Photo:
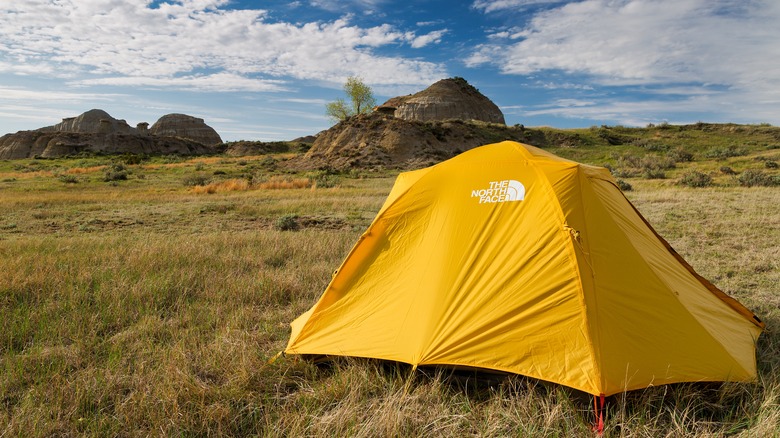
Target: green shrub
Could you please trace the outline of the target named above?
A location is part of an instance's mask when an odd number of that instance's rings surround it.
[[[663,169],[655,168],[645,168],[642,173],[645,178],[650,179],[662,179],[667,178]]]
[[[627,178],[636,177],[640,175],[640,171],[638,169],[628,168],[617,168],[611,170],[612,175],[618,178]]]
[[[760,170],[748,169],[739,175],[738,179],[739,184],[746,187],[759,186],[775,186],[780,185],[780,177],[767,174]]]
[[[200,174],[196,174],[194,175],[189,175],[183,179],[183,185],[192,187],[195,186],[204,186],[208,184],[210,180],[207,176]]]
[[[172,155],[167,155],[163,157],[162,161],[164,164],[168,164],[179,163],[184,161],[183,157],[179,155],[171,154]]]
[[[617,167],[622,168],[636,168],[640,167],[641,158],[638,156],[630,154],[626,154],[617,157]]]
[[[661,156],[649,155],[644,157],[640,161],[640,166],[642,169],[661,170],[672,169],[676,167],[676,162],[671,158],[667,156]]]
[[[122,162],[127,165],[137,165],[149,160],[151,158],[145,154],[135,154],[125,153],[121,158]]]
[[[724,159],[732,157],[741,156],[746,155],[746,151],[735,146],[731,145],[726,147],[718,147],[710,149],[704,153],[704,156],[708,158],[720,159]]]
[[[298,229],[299,225],[297,220],[299,216],[292,214],[288,214],[280,217],[276,220],[275,225],[275,229],[282,231],[293,231]]]
[[[764,162],[766,168],[770,169],[774,169],[778,168],[778,164],[776,161],[770,160],[768,160]]]
[[[341,181],[340,174],[337,170],[327,167],[313,172],[308,174],[307,175],[318,188],[330,188],[335,187],[339,185]]]
[[[128,179],[128,175],[127,171],[123,170],[118,171],[110,170],[105,173],[104,180],[106,182],[120,181]]]
[[[731,167],[727,166],[724,166],[720,167],[720,172],[727,175],[736,175],[736,173]]]
[[[677,162],[689,162],[693,161],[693,153],[686,151],[683,147],[678,147],[673,150],[667,153],[667,156],[671,159]]]
[[[707,187],[712,185],[712,178],[708,174],[694,170],[685,173],[678,182],[681,185],[692,187]]]
[[[653,139],[638,139],[632,142],[632,143],[637,146],[641,147],[648,151],[652,151],[656,152],[661,151],[666,151],[669,149],[669,145],[665,144]]]
[[[277,160],[272,157],[268,156],[263,159],[259,163],[261,167],[266,169],[267,170],[275,170],[277,166]]]
[[[58,176],[59,181],[60,181],[67,184],[74,184],[79,182],[78,178],[74,175],[68,174],[62,174]]]
[[[616,183],[620,190],[624,192],[633,190],[633,188],[629,183],[622,179],[616,179]]]

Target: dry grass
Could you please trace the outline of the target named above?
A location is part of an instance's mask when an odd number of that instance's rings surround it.
[[[108,167],[104,165],[99,166],[81,167],[76,167],[70,168],[65,171],[66,174],[87,174],[104,171]]]
[[[308,188],[312,187],[312,181],[308,178],[294,178],[279,176],[274,176],[266,181],[259,184],[258,187],[262,189],[274,190],[281,189],[295,189]]]
[[[227,180],[210,183],[204,186],[195,186],[192,188],[192,192],[198,194],[210,194],[222,192],[241,191],[251,190],[252,186],[246,179],[230,179]]]
[[[51,171],[33,171],[29,172],[0,172],[0,179],[33,179],[45,177],[51,177],[54,173]]]
[[[141,181],[130,180],[120,186],[83,182],[75,190],[47,176],[7,183],[0,199],[0,324],[0,436],[362,436],[591,436],[591,400],[565,388],[516,376],[492,383],[440,369],[412,371],[404,365],[354,359],[319,366],[287,356],[268,366],[266,361],[285,347],[291,321],[316,301],[333,272],[383,202],[393,178],[356,180],[345,178],[337,188],[326,190],[255,190],[221,191],[202,197],[182,185],[174,167]],[[632,180],[631,198],[646,217],[699,272],[756,312],[768,325],[758,344],[759,383],[753,384],[693,384],[671,385],[618,395],[609,400],[605,436],[638,437],[777,436],[780,425],[780,259],[780,189],[730,187],[690,189],[655,181]],[[308,228],[298,231],[275,231],[272,223],[284,213],[341,218],[352,228]]]

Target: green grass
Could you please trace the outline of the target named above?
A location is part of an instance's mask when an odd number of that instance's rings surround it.
[[[250,190],[198,195],[183,180],[199,173],[216,179],[249,178],[259,181],[283,170],[263,168],[264,157],[153,158],[138,164],[125,164],[128,180],[104,182],[106,168],[66,174],[69,169],[111,166],[111,156],[75,159],[0,161],[0,261],[0,436],[88,435],[343,436],[591,436],[592,400],[561,387],[519,377],[489,382],[439,369],[411,371],[407,366],[357,359],[338,360],[325,367],[285,356],[268,366],[267,360],[283,349],[289,335],[289,322],[311,306],[327,284],[332,273],[379,209],[393,182],[392,173],[369,179],[357,174],[340,175],[332,187],[310,189]],[[670,385],[618,395],[609,401],[606,436],[777,436],[780,425],[780,236],[780,187],[742,187],[717,171],[726,164],[738,172],[753,168],[773,172],[755,157],[779,154],[759,144],[746,146],[747,155],[717,159],[702,156],[710,146],[697,144],[698,132],[678,131],[673,126],[660,131],[687,135],[696,159],[667,170],[666,179],[628,178],[634,189],[626,194],[653,225],[700,273],[757,313],[768,325],[758,345],[759,382],[752,384],[692,384]],[[598,145],[554,150],[591,163],[617,162],[612,153],[662,155],[636,145]],[[693,188],[676,184],[676,178],[691,169],[713,174],[713,187]],[[279,221],[295,217],[297,231],[280,230]],[[61,180],[63,174],[79,178],[76,183]],[[625,137],[638,134],[612,127]]]

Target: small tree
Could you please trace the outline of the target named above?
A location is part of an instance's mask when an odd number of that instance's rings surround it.
[[[351,104],[350,106],[344,99],[337,99],[336,101],[326,104],[326,114],[330,117],[337,121],[344,120],[354,115],[367,113],[376,105],[376,101],[373,96],[371,88],[363,82],[361,78],[354,76],[350,76],[347,80],[343,87],[345,93]]]

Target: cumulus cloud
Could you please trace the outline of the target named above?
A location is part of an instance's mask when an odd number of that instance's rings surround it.
[[[722,0],[586,0],[542,12],[535,16],[524,31],[522,40],[508,45],[488,44],[480,46],[467,62],[471,65],[493,63],[507,74],[529,74],[543,70],[558,70],[592,75],[604,84],[647,84],[671,82],[702,82],[746,86],[757,82],[765,82],[768,73],[776,84],[780,78],[780,47],[776,43],[780,33],[780,4],[771,0],[746,2],[740,11],[723,12],[732,2]]]
[[[441,30],[433,31],[427,34],[416,36],[412,34],[410,36],[410,44],[412,48],[421,48],[433,43],[434,44],[438,44],[441,40],[441,39],[448,31],[446,28]]]
[[[143,88],[161,88],[183,90],[197,89],[201,91],[235,91],[270,92],[287,91],[282,80],[269,80],[253,79],[230,73],[221,72],[207,75],[191,75],[179,77],[157,77],[135,76],[106,77],[93,79],[73,81],[69,82],[72,86],[81,87],[98,85],[127,86]]]
[[[633,87],[634,91],[650,98],[640,102],[611,101],[592,105],[576,106],[557,105],[538,110],[536,114],[589,118],[598,114],[601,120],[612,116],[626,121],[639,111],[670,110],[669,99],[652,99],[652,95],[679,95],[674,107],[702,111],[717,107],[735,119],[740,119],[740,105],[753,109],[757,117],[768,116],[770,120],[777,120],[776,106],[780,99],[780,47],[777,43],[780,38],[780,3],[772,0],[747,0],[743,2],[719,0],[584,0],[539,11],[520,32],[494,32],[488,42],[477,47],[467,60],[469,66],[493,65],[505,74],[532,76],[540,72],[558,72],[586,84],[611,87]],[[527,4],[531,1],[480,1],[473,4],[485,11],[503,8],[510,3]]]
[[[426,84],[446,75],[442,65],[414,59],[376,54],[375,49],[389,45],[404,43],[421,46],[437,41],[442,36],[434,32],[409,39],[408,34],[389,25],[362,27],[351,24],[349,16],[335,21],[298,24],[269,21],[266,11],[227,9],[228,0],[183,0],[151,6],[150,1],[132,2],[116,0],[63,0],[55,2],[20,2],[0,8],[0,73],[29,74],[32,69],[23,66],[36,66],[38,74],[74,79],[73,84],[99,83],[103,84],[187,88],[211,91],[278,91],[285,88],[284,81],[290,79],[305,79],[339,84],[349,75],[359,74],[371,84]]]
[[[477,0],[472,4],[472,8],[489,13],[490,12],[500,11],[510,9],[517,9],[535,5],[552,4],[565,2],[565,0]]]

